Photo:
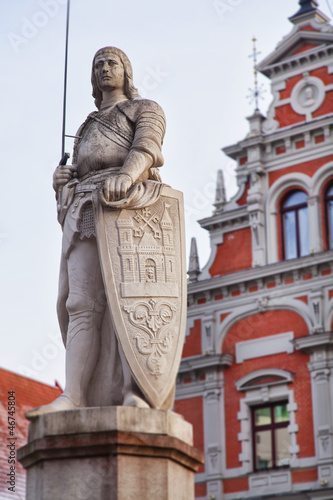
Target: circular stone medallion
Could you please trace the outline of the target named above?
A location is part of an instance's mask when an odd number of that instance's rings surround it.
[[[291,105],[294,110],[299,114],[306,114],[311,113],[317,109],[318,109],[324,100],[325,96],[325,87],[323,83],[319,78],[315,77],[306,77],[297,83],[293,89],[291,95]]]

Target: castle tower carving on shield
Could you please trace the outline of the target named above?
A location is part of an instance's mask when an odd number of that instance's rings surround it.
[[[134,217],[127,209],[122,210],[117,220],[118,237],[119,241],[118,252],[120,256],[123,280],[121,286],[122,297],[136,297],[149,295],[153,297],[166,296],[178,296],[178,287],[176,283],[176,270],[175,251],[173,237],[174,225],[169,212],[169,206],[165,203],[160,214],[151,212],[148,208],[137,210]]]

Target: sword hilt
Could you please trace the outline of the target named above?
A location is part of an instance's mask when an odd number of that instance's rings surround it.
[[[68,158],[69,160],[70,154],[66,152],[65,152],[62,157],[59,163],[59,166],[65,166],[67,162]],[[62,187],[60,187],[61,188],[58,188],[57,192],[58,206],[58,210],[61,205]]]
[[[70,154],[66,152],[61,159],[59,163],[59,165],[63,166],[66,165],[67,161],[70,157]]]

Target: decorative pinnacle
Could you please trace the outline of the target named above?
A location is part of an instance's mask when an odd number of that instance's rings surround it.
[[[189,277],[189,281],[194,282],[192,281],[197,281],[198,276],[200,273],[200,269],[198,253],[197,248],[196,238],[192,236],[191,243],[188,273]]]
[[[254,81],[254,85],[253,89],[249,89],[250,93],[248,97],[251,103],[254,102],[255,104],[255,113],[259,112],[259,97],[263,98],[262,97],[262,93],[264,92],[262,88],[262,86],[258,87],[258,83],[257,60],[257,56],[262,53],[261,52],[257,52],[256,45],[256,41],[258,40],[254,37],[252,38],[253,46],[253,51],[251,55],[249,55],[249,57],[253,58],[253,69]]]
[[[217,175],[216,189],[215,202],[214,204],[217,209],[221,208],[226,202],[226,196],[224,179],[223,172],[222,170],[218,170]]]

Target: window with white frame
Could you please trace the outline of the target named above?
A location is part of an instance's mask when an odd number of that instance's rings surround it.
[[[278,473],[280,478],[284,477],[286,482],[290,481],[290,463],[296,464],[299,451],[297,440],[298,427],[296,423],[297,404],[294,400],[294,394],[292,389],[288,389],[288,385],[294,381],[294,373],[276,368],[256,370],[244,376],[236,382],[237,391],[243,392],[244,396],[240,401],[240,410],[237,415],[241,428],[238,437],[242,445],[241,452],[239,458],[242,465],[242,471],[250,474],[250,485],[254,493],[256,492],[255,481],[260,473],[265,474],[268,481],[273,481],[269,488],[274,491],[274,476]]]
[[[279,402],[267,403],[251,407],[253,455],[253,465],[254,471],[273,469],[289,466],[291,456],[289,451],[290,445],[290,436],[288,430],[290,419],[289,412],[287,408],[288,401],[277,401]]]

